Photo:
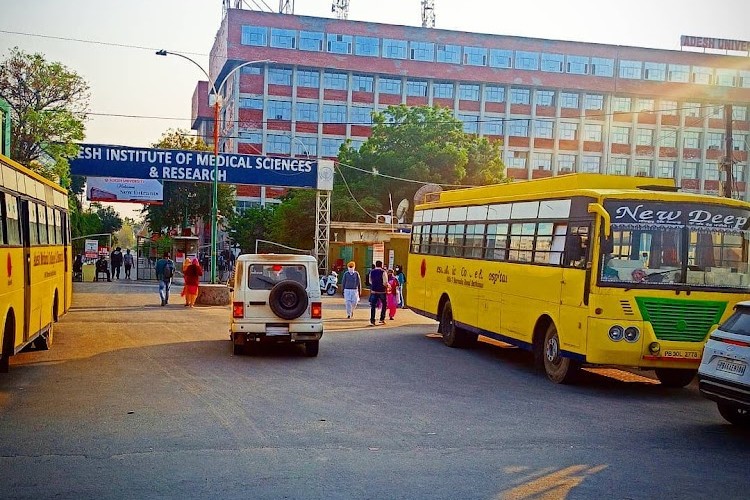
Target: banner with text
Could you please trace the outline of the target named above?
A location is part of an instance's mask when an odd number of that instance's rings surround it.
[[[87,196],[89,201],[125,202],[144,203],[160,203],[163,199],[163,185],[158,180],[148,179],[110,178],[106,177],[87,177]]]

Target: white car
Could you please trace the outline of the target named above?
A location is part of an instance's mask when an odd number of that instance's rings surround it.
[[[706,397],[717,402],[719,412],[728,421],[735,425],[750,426],[750,371],[747,366],[750,362],[750,301],[737,303],[734,313],[710,335],[705,347],[698,373],[700,392]]]
[[[232,291],[232,306],[230,326],[230,333],[234,354],[241,354],[247,346],[262,342],[285,343],[298,343],[304,345],[306,355],[312,357],[318,355],[320,339],[323,333],[322,306],[317,267],[317,262],[312,256],[272,254],[246,254],[237,259],[234,275],[229,284]]]

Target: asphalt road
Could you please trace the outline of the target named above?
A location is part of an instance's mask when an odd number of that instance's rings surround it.
[[[652,379],[611,369],[586,374],[577,386],[556,386],[533,370],[528,353],[484,342],[472,350],[448,349],[434,336],[435,324],[404,310],[386,327],[368,328],[365,310],[357,311],[356,320],[345,320],[341,299],[325,299],[326,330],[318,358],[305,358],[300,348],[268,348],[249,356],[232,356],[227,330],[229,308],[199,307],[188,311],[178,304],[160,308],[154,285],[107,283],[77,283],[73,309],[57,326],[52,350],[24,352],[12,359],[10,373],[0,376],[0,498],[401,498],[556,499],[747,498],[750,433],[726,425],[712,403],[700,397],[694,385],[680,391],[663,388]]]

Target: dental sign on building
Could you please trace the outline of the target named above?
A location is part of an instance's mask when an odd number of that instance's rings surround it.
[[[122,146],[81,144],[78,156],[70,161],[71,174],[92,177],[112,177],[166,181],[213,182],[216,158],[212,152],[141,148]],[[225,184],[242,184],[332,190],[334,173],[333,161],[302,158],[276,157],[221,153],[218,157],[217,182]]]

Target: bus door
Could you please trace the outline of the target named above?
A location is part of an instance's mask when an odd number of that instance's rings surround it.
[[[580,222],[571,221],[568,228],[563,256],[561,279],[560,306],[558,331],[560,336],[563,349],[580,347],[584,344],[586,336],[588,307],[588,277],[590,273],[591,251],[591,225],[590,221]]]
[[[23,281],[24,291],[23,340],[26,343],[32,333],[36,333],[37,329],[32,331],[32,321],[35,317],[38,323],[40,319],[40,314],[41,308],[39,303],[34,304],[32,300],[31,285],[31,266],[30,226],[36,227],[36,219],[35,206],[27,200],[19,199],[19,212],[21,229],[23,246],[24,277]],[[31,309],[36,306],[35,310]]]

